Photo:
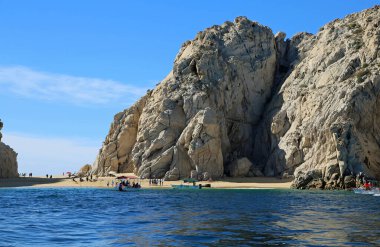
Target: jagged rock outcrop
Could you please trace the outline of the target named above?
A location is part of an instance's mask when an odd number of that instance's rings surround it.
[[[124,142],[118,134],[126,125],[123,120],[130,114],[129,110],[117,115],[104,144],[95,163],[94,172],[104,174],[111,170],[116,171],[133,170],[142,177],[164,177],[174,179],[190,176],[191,169],[201,173],[207,172],[213,178],[223,176],[225,166],[239,157],[252,157],[253,133],[254,126],[258,124],[265,105],[271,95],[276,67],[276,53],[274,36],[269,28],[240,17],[233,22],[227,22],[220,26],[214,26],[199,33],[194,40],[185,42],[175,60],[173,69],[163,81],[140,101],[142,106],[138,114],[133,114],[135,127],[133,134],[128,135],[129,148],[121,148],[120,144]]]
[[[143,177],[167,178],[171,180],[190,176],[192,171],[215,178],[226,174],[230,176],[295,176],[294,186],[298,188],[333,188],[352,184],[352,179],[345,179],[346,175],[355,175],[361,172],[380,179],[379,93],[380,84],[379,67],[379,39],[380,9],[376,6],[367,10],[327,24],[316,35],[301,33],[286,41],[283,32],[274,35],[270,29],[243,17],[236,18],[234,22],[227,22],[220,26],[214,26],[198,33],[194,40],[184,43],[174,62],[173,69],[161,83],[129,109],[116,115],[113,124],[94,165],[93,172],[103,175],[110,171],[121,172],[133,171]]]
[[[324,26],[317,35],[298,35],[296,44],[292,45],[295,39],[288,41],[292,48],[301,51],[293,63],[293,67],[266,110],[265,119],[258,130],[256,137],[254,161],[261,166],[266,176],[277,176],[286,173],[295,175],[294,187],[300,188],[319,187],[323,188],[325,184],[331,187],[345,187],[344,176],[363,172],[368,176],[380,179],[380,137],[379,133],[380,119],[380,76],[379,72],[380,64],[379,50],[380,36],[380,11],[378,6],[371,9],[355,14],[350,15],[341,20],[336,20]]]
[[[108,175],[109,171],[118,172],[129,172],[133,171],[133,164],[131,164],[131,152],[133,147],[136,142],[137,133],[140,116],[146,101],[146,95],[128,109],[115,115],[114,117],[114,121],[106,138],[93,165],[92,173],[103,175]]]
[[[11,148],[7,145],[2,142],[1,143],[2,135],[0,131],[0,179],[1,178],[5,178],[18,177],[17,153]],[[3,124],[0,119],[0,130],[3,128]]]
[[[85,164],[87,165],[82,166],[78,172],[78,175],[81,176],[87,176],[91,174],[92,166],[89,164]]]

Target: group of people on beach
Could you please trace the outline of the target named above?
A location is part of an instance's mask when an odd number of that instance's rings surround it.
[[[93,175],[91,174],[90,176],[86,176],[85,179],[83,177],[79,177],[79,182],[85,182],[83,181],[90,182],[96,182],[97,180],[98,179],[93,179]],[[75,183],[76,181],[75,176],[73,176],[72,179]],[[71,175],[68,176],[71,177]]]
[[[111,185],[113,188],[116,183],[116,186],[121,192],[125,187],[130,188],[137,188],[135,189],[141,188],[141,184],[140,184],[137,182],[131,182],[128,180],[123,180],[120,182],[118,182],[113,180],[112,179],[111,184],[108,180],[106,186],[109,187]]]
[[[119,190],[121,190],[125,187],[130,188],[141,188],[141,186],[137,181],[135,184],[134,180],[131,184],[129,180],[122,180],[119,184],[118,186],[118,182],[116,182],[116,186],[120,187],[119,188]]]
[[[149,185],[156,185],[163,186],[164,180],[165,179],[149,179]]]
[[[24,177],[25,178],[26,177],[26,173],[19,173],[19,177]],[[31,173],[29,173],[28,176],[30,178],[34,175]]]

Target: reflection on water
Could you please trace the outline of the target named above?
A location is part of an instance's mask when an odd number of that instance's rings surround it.
[[[367,195],[358,195],[348,192],[323,192],[280,190],[202,190],[192,191],[170,190],[144,190],[122,193],[116,191],[101,189],[19,189],[0,189],[0,223],[2,227],[0,231],[1,246],[46,246],[50,245],[75,246],[123,246],[128,245],[137,246],[229,246],[234,245],[253,246],[380,246],[380,211],[379,206],[380,198]]]

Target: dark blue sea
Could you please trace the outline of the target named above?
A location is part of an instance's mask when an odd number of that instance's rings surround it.
[[[180,190],[142,190],[127,192],[120,192],[107,189],[37,188],[0,188],[0,246],[380,246],[380,198],[368,195],[356,195],[351,192],[333,191],[261,190],[194,190],[190,191]]]

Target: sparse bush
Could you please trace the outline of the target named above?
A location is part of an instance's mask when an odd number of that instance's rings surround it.
[[[353,29],[358,28],[361,26],[356,23],[349,23],[348,26],[349,29]]]
[[[363,70],[359,70],[356,75],[358,77],[362,77],[370,73],[371,72],[367,69]]]
[[[361,40],[356,39],[353,43],[353,48],[356,48],[354,49],[359,50],[362,46],[363,44]]]
[[[364,80],[364,76],[368,75],[369,73],[370,75],[370,71],[367,69],[362,69],[360,70],[356,73],[356,77],[358,82],[363,82]]]
[[[360,28],[356,28],[358,29],[353,30],[352,33],[357,35],[362,33],[364,31]]]

